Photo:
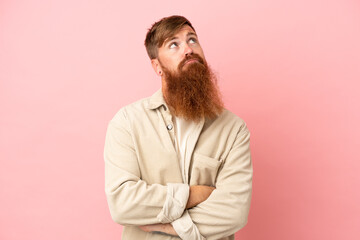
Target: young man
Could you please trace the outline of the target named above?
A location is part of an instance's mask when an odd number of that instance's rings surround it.
[[[109,123],[104,150],[105,164],[105,189],[112,219],[116,222],[124,225],[122,239],[138,240],[145,239],[234,239],[234,233],[246,225],[250,206],[252,185],[252,166],[249,145],[250,134],[244,121],[224,108],[216,83],[216,79],[207,64],[195,30],[189,21],[181,16],[171,16],[154,23],[147,33],[145,44],[153,68],[162,81],[162,88],[152,96],[129,105],[122,108]]]

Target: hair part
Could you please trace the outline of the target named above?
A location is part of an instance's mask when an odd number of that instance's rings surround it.
[[[185,25],[189,26],[195,31],[194,27],[192,25],[189,20],[182,16],[176,15],[163,18],[159,21],[154,23],[148,31],[146,35],[145,44],[146,49],[148,55],[150,59],[154,59],[158,57],[158,49],[164,44],[165,40],[173,36]]]

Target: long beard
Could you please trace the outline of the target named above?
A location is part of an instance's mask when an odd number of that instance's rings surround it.
[[[173,113],[177,116],[189,120],[195,121],[197,122],[204,117],[212,119],[219,115],[223,109],[223,104],[217,84],[217,79],[205,61],[198,54],[192,54],[191,56],[184,59],[179,65],[176,73],[171,72],[162,66],[166,83],[166,89],[164,89],[165,100]],[[196,59],[199,61],[187,64],[185,67],[185,62],[190,59]]]

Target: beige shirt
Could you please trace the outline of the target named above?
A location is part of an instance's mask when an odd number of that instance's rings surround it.
[[[121,109],[110,122],[107,131],[104,154],[105,162],[105,189],[111,215],[114,221],[124,226],[122,239],[178,239],[180,238],[159,233],[146,233],[137,226],[158,223],[175,223],[181,218],[186,218],[188,224],[195,224],[201,235],[207,239],[233,239],[233,234],[246,224],[250,206],[252,183],[252,165],[250,155],[250,134],[243,120],[225,109],[220,116],[213,120],[203,119],[196,125],[195,129],[188,139],[191,161],[188,167],[188,182],[184,182],[175,145],[174,124],[170,113],[160,90],[151,97],[140,100]],[[185,210],[187,198],[186,189],[192,185],[207,185],[216,187],[208,199],[192,209]],[[177,205],[169,208],[172,211],[163,211],[166,202]],[[178,185],[182,190],[175,190]]]

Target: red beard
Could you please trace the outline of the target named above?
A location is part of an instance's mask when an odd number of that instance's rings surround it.
[[[165,100],[168,105],[175,116],[184,118],[184,119],[198,122],[203,117],[212,119],[218,116],[223,111],[223,104],[217,84],[217,79],[205,61],[197,54],[192,54],[179,63],[176,74],[171,72],[162,66],[166,83],[166,89],[164,89]],[[185,63],[190,59],[195,59],[196,61],[185,65]]]

